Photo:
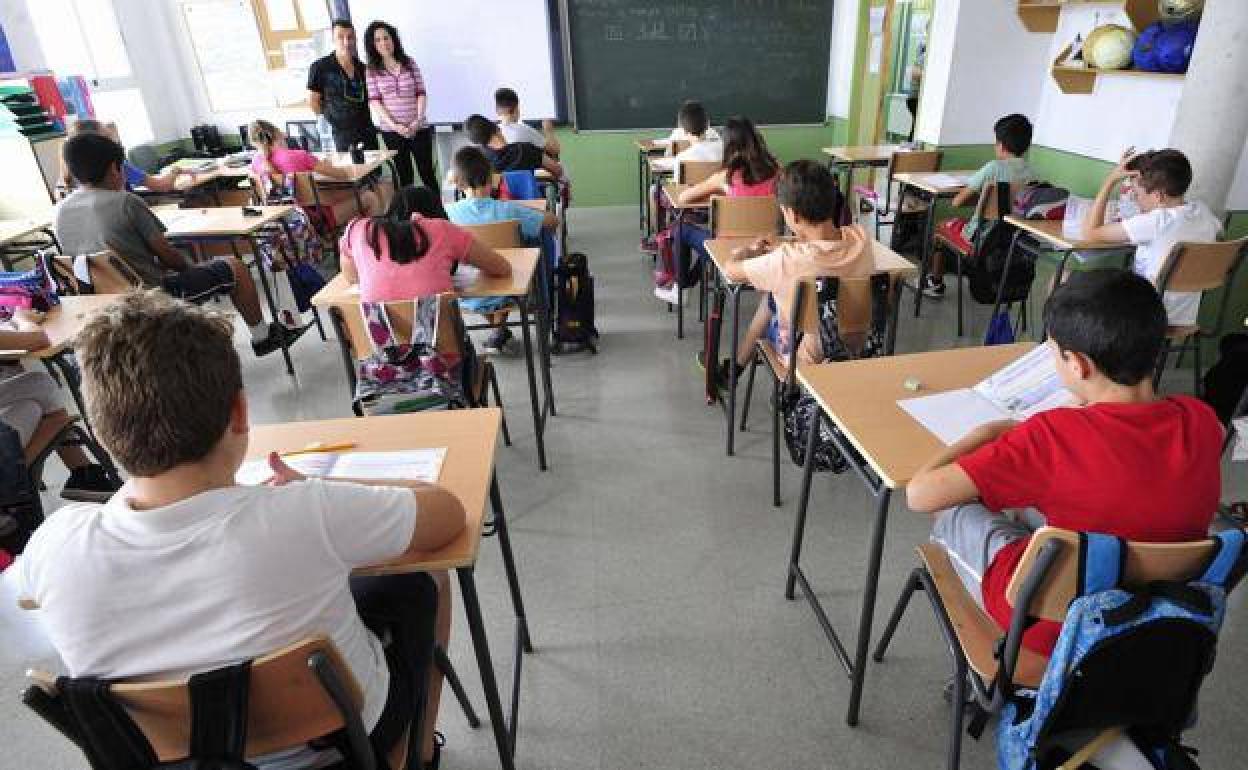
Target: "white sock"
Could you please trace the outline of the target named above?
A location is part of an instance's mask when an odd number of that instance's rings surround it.
[[[252,342],[258,343],[263,341],[268,337],[269,331],[269,324],[263,321],[248,327],[252,338]]]

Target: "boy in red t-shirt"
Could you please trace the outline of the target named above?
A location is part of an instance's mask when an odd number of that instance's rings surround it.
[[[984,425],[941,452],[917,473],[907,488],[908,505],[915,511],[938,514],[931,539],[945,547],[968,589],[1003,629],[1008,627],[1012,610],[1004,595],[1039,517],[1058,528],[1105,533],[1136,541],[1175,542],[1205,538],[1221,492],[1219,456],[1224,432],[1212,409],[1189,396],[1156,397],[1151,378],[1167,324],[1163,302],[1148,280],[1127,271],[1103,270],[1079,274],[1057,289],[1045,306],[1044,317],[1062,381],[1083,406],[1050,410],[1022,422],[1004,421]],[[1041,622],[1025,633],[1024,644],[1035,652],[1050,653],[1060,631],[1059,623]]]

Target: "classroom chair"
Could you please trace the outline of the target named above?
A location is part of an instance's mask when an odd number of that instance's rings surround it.
[[[1248,237],[1233,241],[1208,243],[1179,242],[1174,246],[1161,272],[1158,287],[1159,291],[1194,292],[1204,293],[1232,286],[1248,251]],[[1218,339],[1223,327],[1231,291],[1220,291],[1217,311],[1212,325],[1197,324],[1168,327],[1154,378],[1154,387],[1159,385],[1162,372],[1171,354],[1178,353],[1176,367],[1182,364],[1183,353],[1190,350],[1193,354],[1193,394],[1199,397],[1202,392],[1202,348],[1204,342]]]
[[[324,636],[311,637],[252,661],[241,705],[222,708],[241,708],[245,717],[245,735],[240,737],[244,756],[253,757],[303,745],[339,731],[345,731],[345,759],[349,766],[369,770],[385,766],[398,770],[406,767],[407,742],[421,731],[424,697],[419,698],[414,720],[389,757],[377,757],[359,713],[363,699],[360,688],[332,641]],[[193,712],[190,684],[186,679],[143,682],[106,682],[105,699],[118,705],[133,722],[160,762],[172,762],[189,757],[196,742],[206,736],[192,734]],[[69,708],[55,678],[49,672],[34,670],[27,675],[31,683],[23,695],[24,704],[82,749],[84,740],[67,716]]]
[[[110,481],[120,485],[122,480],[110,456],[94,438],[85,425],[85,419],[79,416],[63,413],[46,416],[39,422],[23,450],[24,461],[31,489],[36,491],[42,488],[43,469],[48,458],[58,449],[65,446],[78,446],[84,448],[103,468]],[[43,514],[41,499],[37,493],[33,500],[38,520],[42,520]]]
[[[317,120],[298,120],[296,121],[287,121],[285,125],[285,134],[298,148],[311,152],[319,152],[328,148],[323,147]]]
[[[495,249],[520,248],[524,246],[521,234],[519,221],[512,219],[479,224],[462,225],[461,227],[471,233],[476,240],[483,245]]]
[[[1080,533],[1045,526],[1034,533],[1006,593],[1014,612],[1009,633],[1002,631],[965,587],[944,547],[929,541],[916,549],[921,564],[911,572],[876,648],[873,660],[880,663],[915,590],[926,593],[953,662],[953,690],[951,704],[951,731],[947,757],[949,770],[959,768],[963,721],[969,683],[971,698],[989,713],[1000,711],[1006,697],[1017,688],[1038,688],[1045,674],[1049,659],[1022,646],[1022,635],[1032,619],[1064,622],[1070,603],[1080,595]],[[1216,550],[1216,540],[1209,539],[1183,543],[1126,542],[1121,584],[1129,590],[1143,589],[1155,581],[1188,581],[1200,575]],[[1063,767],[1073,770],[1081,764],[1067,763]],[[1158,661],[1159,670],[1166,665]]]
[[[679,184],[690,185],[696,185],[705,180],[723,168],[722,162],[714,161],[682,160],[677,164],[675,182]]]
[[[338,338],[352,401],[352,410],[358,416],[364,416],[364,409],[355,399],[357,379],[357,362],[365,358],[372,349],[367,330],[357,303],[330,306],[329,313]],[[454,294],[441,294],[439,298],[438,324],[435,345],[440,353],[460,355],[459,341],[462,336],[464,325]],[[497,376],[492,362],[488,357],[478,355],[477,370],[472,373],[472,392],[465,393],[472,408],[489,406],[492,392],[494,405],[503,410]],[[397,336],[403,340],[410,336],[412,317],[412,302],[394,302],[387,304],[387,310]],[[502,418],[502,429],[505,446],[512,445],[505,414]]]
[[[782,356],[765,337],[756,343],[756,352],[749,368],[741,420],[741,431],[747,430],[749,411],[756,373],[761,363],[765,364],[772,379],[772,461],[773,505],[781,507],[780,484],[780,447],[784,404],[801,393],[796,378],[798,363],[798,352],[806,335],[821,336],[823,308],[820,301],[816,279],[804,279],[797,283],[789,326],[793,330],[790,351]],[[838,332],[848,351],[855,357],[862,351],[871,328],[873,315],[872,282],[882,277],[877,275],[870,278],[838,278],[836,288],[836,307]]]
[[[756,237],[781,234],[785,227],[775,196],[749,196],[737,197],[717,195],[711,197],[710,202],[708,227],[710,239],[740,237]],[[703,274],[700,288],[699,317],[701,321],[705,319],[709,278],[714,275],[714,266],[708,258],[703,264]]]
[[[46,253],[44,260],[46,270],[56,285],[58,293],[66,295],[105,294],[121,294],[142,286],[142,281],[112,249],[77,257]],[[86,281],[80,278],[75,268],[75,262],[80,262],[80,268],[85,268]]]
[[[896,211],[893,207],[893,191],[896,184],[894,180],[895,174],[904,173],[936,172],[939,168],[942,157],[941,151],[908,151],[893,153],[889,163],[886,180],[884,206],[877,209],[875,221],[875,238],[880,241],[880,230],[883,225],[896,225],[905,199],[899,188]],[[935,204],[933,200],[929,205]]]

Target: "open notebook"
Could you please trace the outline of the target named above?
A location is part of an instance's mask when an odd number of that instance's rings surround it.
[[[989,422],[1006,419],[1023,420],[1037,413],[1074,403],[1073,395],[1062,385],[1054,363],[1052,349],[1048,344],[1041,344],[973,387],[897,401],[899,406],[947,445],[952,444],[977,427]]]
[[[340,453],[326,452],[299,454],[284,459],[290,467],[308,476],[371,480],[413,480],[433,483],[437,481],[447,452],[447,448],[428,448],[415,450]],[[236,482],[243,485],[261,484],[272,476],[267,459],[244,462],[236,475]]]

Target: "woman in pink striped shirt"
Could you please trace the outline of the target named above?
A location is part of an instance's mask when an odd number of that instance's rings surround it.
[[[376,115],[386,146],[397,153],[396,162],[401,188],[414,183],[413,161],[425,186],[437,193],[439,187],[433,161],[433,128],[426,123],[426,108],[427,96],[420,70],[414,61],[405,53],[396,29],[385,21],[374,21],[367,27],[364,39],[367,62],[366,75],[369,101]]]

